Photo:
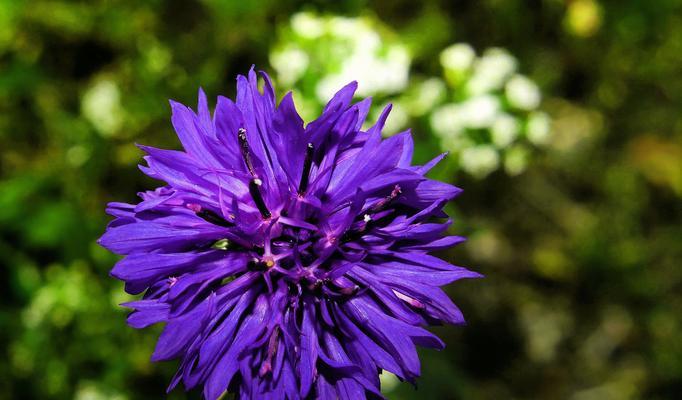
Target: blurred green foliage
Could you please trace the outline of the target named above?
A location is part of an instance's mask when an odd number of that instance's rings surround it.
[[[518,60],[518,69],[539,85],[544,95],[541,109],[552,117],[552,132],[543,148],[529,149],[529,168],[514,177],[500,169],[481,180],[460,172],[453,161],[433,173],[466,189],[451,209],[457,220],[454,230],[469,235],[470,241],[443,256],[486,274],[487,279],[456,284],[448,289],[469,319],[469,326],[434,328],[449,345],[444,352],[423,351],[423,375],[417,391],[386,376],[384,390],[389,398],[468,399],[508,398],[575,399],[674,399],[682,393],[682,113],[682,3],[678,0],[483,0],[369,1],[329,2],[182,0],[120,1],[0,0],[0,319],[0,399],[159,399],[174,369],[173,363],[155,364],[148,362],[159,327],[140,332],[125,326],[125,310],[116,305],[128,299],[120,284],[107,275],[116,258],[94,244],[109,218],[102,211],[107,200],[135,201],[135,193],[157,185],[136,170],[141,156],[134,143],[178,148],[169,121],[168,97],[193,105],[199,85],[211,95],[234,94],[234,77],[254,64],[276,73],[269,65],[298,12],[366,19],[387,38],[380,43],[403,43],[409,54],[410,79],[403,88],[377,93],[377,104],[401,95],[434,76],[452,80],[441,64],[441,52],[453,43],[466,43],[479,55],[492,46],[504,49]],[[410,117],[417,144],[416,161],[424,161],[442,148],[428,118]],[[320,101],[306,84],[289,83],[301,93],[296,99],[302,106]],[[421,102],[400,104],[411,111]],[[321,61],[311,60],[316,68],[328,68]],[[179,389],[170,398],[185,398]]]

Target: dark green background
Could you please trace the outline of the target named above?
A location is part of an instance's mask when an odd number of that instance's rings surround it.
[[[299,3],[294,1],[2,1],[0,8],[0,394],[5,399],[160,399],[175,367],[173,363],[153,364],[148,361],[159,328],[137,331],[125,326],[125,311],[115,305],[126,300],[121,284],[107,275],[116,258],[94,244],[109,218],[103,212],[106,201],[135,201],[135,193],[157,185],[137,170],[141,155],[133,143],[178,147],[169,122],[168,97],[194,105],[199,85],[211,95],[234,94],[234,77],[254,64],[268,71],[268,53],[276,37],[277,27],[288,23],[291,14],[303,9],[343,15],[371,14],[384,22],[419,50],[411,67],[414,73],[439,75],[438,52],[453,42],[468,42],[479,51],[492,45],[506,48],[520,60],[522,70],[542,86],[546,109],[555,120],[552,145],[536,154],[528,171],[512,179],[499,171],[481,181],[443,171],[439,175],[466,189],[452,208],[458,219],[455,230],[472,238],[445,257],[484,273],[487,279],[455,283],[448,290],[467,315],[469,326],[435,328],[448,345],[444,352],[422,351],[423,375],[417,391],[405,384],[388,394],[395,399],[675,399],[682,393],[682,208],[682,3],[675,0],[594,0],[364,1]],[[120,90],[122,120],[113,135],[101,135],[82,113],[81,99],[96,79],[113,80]],[[437,148],[429,132],[421,131],[416,144],[421,154]],[[581,13],[586,4],[599,11],[587,23]],[[183,390],[176,390],[170,398],[185,398]]]

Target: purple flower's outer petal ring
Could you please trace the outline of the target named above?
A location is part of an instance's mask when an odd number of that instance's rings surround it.
[[[429,324],[464,324],[463,314],[440,287],[458,280],[482,277],[478,273],[451,264],[430,254],[461,243],[465,238],[448,234],[451,223],[442,207],[461,192],[460,188],[425,177],[446,155],[440,155],[423,166],[412,166],[414,145],[410,130],[382,139],[382,131],[392,106],[386,106],[373,126],[363,130],[372,99],[352,103],[358,86],[354,81],[335,94],[317,119],[306,125],[297,113],[291,92],[278,103],[269,76],[252,68],[246,76],[238,76],[236,101],[219,96],[212,115],[206,93],[199,89],[197,111],[171,100],[171,121],[184,150],[178,151],[143,146],[146,164],[139,167],[145,174],[166,183],[154,190],[140,192],[138,204],[110,202],[106,212],[114,217],[98,242],[104,247],[124,257],[113,268],[110,275],[125,282],[125,290],[135,295],[144,292],[141,299],[122,304],[131,309],[127,324],[138,329],[165,322],[151,360],[180,359],[179,366],[168,387],[168,392],[181,383],[187,390],[202,386],[205,399],[216,400],[228,390],[243,399],[347,399],[382,398],[378,371],[388,371],[413,384],[421,372],[416,346],[443,349],[443,342],[423,328]]]

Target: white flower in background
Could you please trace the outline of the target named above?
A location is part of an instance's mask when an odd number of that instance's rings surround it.
[[[323,104],[323,99],[329,99],[339,90],[337,89],[346,85],[349,80],[345,80],[342,75],[329,75],[320,79],[315,88],[315,97],[318,101],[318,104]],[[361,86],[365,86],[359,84],[358,91]]]
[[[430,78],[424,81],[414,84],[413,89],[406,96],[407,111],[414,116],[421,116],[431,110],[445,98],[447,89],[444,82],[438,78]]]
[[[510,115],[505,113],[502,113],[498,115],[493,123],[491,130],[492,138],[492,142],[499,148],[504,148],[510,145],[518,137],[520,129],[520,125],[517,120],[517,119]]]
[[[385,79],[387,83],[384,89],[389,92],[397,92],[404,89],[407,85],[409,81],[409,69],[411,61],[411,58],[406,47],[397,44],[388,46],[388,49],[385,60],[385,64],[388,63],[388,68],[385,72]]]
[[[485,51],[482,57],[475,61],[472,75],[467,84],[467,91],[473,95],[476,95],[490,92],[502,88],[508,77],[516,71],[517,66],[517,62],[515,58],[505,50],[500,48],[492,48]]]
[[[461,151],[460,158],[460,165],[463,170],[476,177],[483,178],[498,168],[500,161],[498,152],[492,145],[478,145],[472,147],[466,148]]]
[[[336,16],[331,18],[319,17],[315,17],[327,24],[327,32],[338,38],[342,38],[346,37],[349,38],[355,36],[360,36],[360,31],[367,29],[365,24],[354,18]]]
[[[479,58],[470,46],[465,44],[455,44],[443,50],[440,55],[447,91],[444,105],[437,106],[429,114],[429,121],[435,135],[439,137],[443,149],[459,155],[460,167],[469,174],[481,178],[503,165],[508,175],[515,175],[524,171],[530,158],[528,142],[539,145],[548,141],[550,133],[550,120],[547,114],[537,111],[541,101],[541,92],[533,81],[517,72],[518,64],[516,59],[504,49],[492,48],[485,51]]]
[[[432,128],[437,135],[443,138],[454,138],[464,131],[466,125],[463,114],[461,112],[461,105],[450,103],[437,108],[431,115],[430,122]]]
[[[322,21],[313,14],[306,12],[301,12],[292,16],[291,21],[291,26],[295,33],[304,38],[309,39],[315,39],[321,36],[324,31],[324,25]]]
[[[281,83],[285,85],[290,85],[297,81],[305,72],[309,64],[309,56],[302,50],[295,47],[290,47],[277,51],[271,52],[270,61],[274,67]]]
[[[547,143],[549,139],[551,131],[551,120],[547,114],[543,112],[534,112],[529,115],[527,125],[527,132],[526,134],[529,141],[536,145],[543,145]]]
[[[105,79],[96,82],[86,91],[81,100],[81,109],[84,116],[103,136],[109,136],[114,135],[121,126],[123,115],[123,110],[120,103],[120,91],[115,82]]]
[[[502,166],[508,175],[515,175],[524,171],[531,157],[532,145],[541,145],[549,141],[551,122],[548,115],[538,110],[542,99],[541,91],[532,80],[518,72],[518,60],[504,48],[488,48],[478,55],[470,44],[457,43],[443,49],[438,59],[443,69],[443,76],[410,76],[411,55],[407,45],[385,25],[372,17],[323,16],[308,12],[293,15],[289,25],[278,31],[280,35],[269,56],[279,84],[295,92],[297,107],[305,117],[315,116],[340,87],[353,80],[358,82],[357,96],[376,99],[370,113],[376,121],[382,104],[393,103],[393,110],[385,126],[385,133],[393,134],[412,124],[411,119],[424,119],[444,150],[452,152],[451,160],[459,161],[461,170],[480,179]]]
[[[128,398],[124,395],[119,393],[113,392],[110,388],[102,386],[98,383],[83,380],[79,382],[74,398],[76,400],[125,400]]]
[[[372,53],[380,49],[382,44],[382,40],[377,32],[373,30],[371,26],[366,21],[361,19],[356,21],[352,19],[345,19],[347,23],[343,24],[349,26],[349,29],[345,32],[351,40],[357,53],[363,54]],[[331,31],[336,35],[342,37],[342,32]]]
[[[449,46],[440,53],[440,62],[444,69],[459,72],[467,71],[472,65],[476,57],[474,49],[469,45],[465,43],[460,43]]]
[[[393,94],[404,90],[408,83],[411,58],[406,46],[385,27],[377,21],[367,17],[354,18],[335,16],[321,16],[311,13],[300,13],[293,16],[288,30],[283,30],[279,43],[272,51],[270,59],[277,74],[277,79],[279,83],[290,88],[297,87],[304,95],[316,98],[321,108],[340,87],[351,81],[358,81],[358,89],[356,95],[362,97]]]
[[[529,155],[529,151],[525,146],[521,145],[515,145],[506,151],[504,157],[504,166],[505,170],[509,175],[514,176],[519,174],[523,172],[526,168],[528,163]]]
[[[326,102],[338,89],[345,84],[340,82],[358,81],[357,95],[363,97],[379,94],[386,94],[398,92],[406,87],[408,80],[410,58],[405,48],[397,46],[390,46],[383,60],[363,52],[359,52],[352,55],[341,64],[341,71],[336,74],[331,74],[322,78],[315,89],[318,99],[321,103]]]
[[[524,76],[517,74],[512,77],[506,84],[505,89],[506,98],[512,106],[522,110],[533,110],[539,106],[541,99],[540,90],[534,82]]]
[[[500,100],[494,96],[490,95],[482,95],[466,101],[460,105],[460,112],[465,122],[466,127],[476,129],[491,127],[497,117],[501,107]]]

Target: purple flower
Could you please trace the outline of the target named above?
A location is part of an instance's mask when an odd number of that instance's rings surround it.
[[[462,237],[444,235],[450,223],[441,207],[461,191],[456,187],[424,176],[444,155],[422,166],[411,166],[413,143],[409,131],[382,140],[381,131],[391,107],[386,107],[375,126],[362,130],[370,105],[369,99],[350,104],[357,84],[351,83],[335,94],[318,119],[305,126],[295,109],[290,92],[276,106],[274,91],[267,74],[262,73],[264,92],[258,90],[258,78],[252,68],[247,77],[237,77],[237,102],[220,96],[212,117],[203,91],[199,92],[198,112],[172,101],[172,122],[185,151],[165,150],[143,146],[147,166],[139,167],[146,174],[168,185],[141,194],[139,204],[110,203],[107,212],[115,217],[100,240],[101,246],[125,256],[110,273],[125,282],[129,294],[144,293],[143,299],[124,304],[134,310],[127,319],[130,326],[140,329],[159,322],[166,322],[151,360],[182,359],[169,391],[181,381],[188,390],[202,384],[205,398],[213,400],[226,391],[237,393],[239,398],[288,399],[310,398],[339,399],[381,398],[378,373],[385,369],[412,383],[421,373],[415,345],[441,349],[445,345],[422,326],[444,323],[463,324],[462,314],[439,287],[459,279],[481,276],[428,254],[462,242]]]

